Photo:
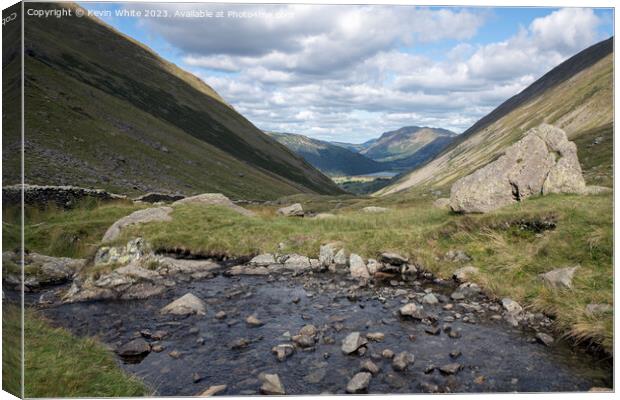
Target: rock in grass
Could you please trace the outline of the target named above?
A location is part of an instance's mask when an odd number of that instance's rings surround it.
[[[389,209],[388,208],[372,206],[370,206],[362,208],[362,212],[367,213],[384,213],[389,211]]]
[[[458,269],[454,271],[453,275],[453,279],[457,281],[458,282],[465,282],[471,279],[472,276],[474,276],[479,273],[479,269],[470,265],[466,266]]]
[[[286,393],[278,375],[276,374],[260,374],[259,377],[262,383],[260,390],[261,393],[267,395],[285,395]]]
[[[151,351],[151,347],[145,340],[141,338],[137,338],[127,343],[119,348],[116,352],[122,357],[134,357],[142,355],[147,354]]]
[[[592,185],[588,185],[590,186],[586,186],[584,193],[584,194],[591,195],[596,195],[601,194],[612,193],[613,189],[608,187]]]
[[[523,310],[520,304],[513,300],[509,298],[503,298],[502,301],[502,305],[503,307],[508,313],[513,314],[517,314],[522,312]]]
[[[613,311],[613,307],[611,305],[607,304],[597,304],[591,303],[586,306],[586,314],[593,316],[606,313],[609,313]]]
[[[160,310],[162,314],[185,315],[195,314],[200,315],[206,315],[206,306],[204,302],[200,299],[191,293],[187,293],[187,294],[169,304]]]
[[[176,201],[171,206],[176,206],[186,204],[193,204],[205,206],[218,206],[225,207],[245,216],[253,216],[256,214],[251,211],[241,207],[233,203],[229,198],[224,195],[220,193],[207,193],[189,197],[184,199]]]
[[[538,332],[535,337],[538,342],[543,344],[548,347],[553,345],[554,341],[553,337],[547,334],[542,332]]]
[[[289,206],[281,208],[277,210],[277,214],[288,217],[303,217],[304,213],[302,205],[300,203],[296,203]]]
[[[436,208],[445,209],[449,209],[450,201],[450,199],[448,198],[438,198],[433,202],[433,206]]]
[[[348,383],[346,388],[346,392],[352,394],[356,394],[363,393],[367,392],[368,388],[372,375],[371,373],[365,372],[360,372],[355,375]]]
[[[576,266],[574,267],[570,267],[557,269],[538,275],[543,281],[546,284],[551,287],[558,288],[572,288],[572,282],[575,271],[580,267]]]
[[[217,385],[211,386],[207,389],[199,394],[198,396],[201,397],[208,397],[213,396],[226,390],[227,389],[227,385],[223,384],[225,385]]]
[[[173,211],[171,207],[156,207],[136,211],[118,220],[108,228],[101,241],[104,243],[113,241],[119,237],[122,229],[130,225],[152,222],[171,221],[172,219],[169,214]]]
[[[251,259],[249,262],[250,265],[262,267],[266,267],[276,263],[276,261],[274,255],[267,253],[265,254],[261,254]]]
[[[344,339],[342,343],[341,350],[346,354],[351,354],[355,352],[362,346],[368,343],[366,339],[358,332],[352,332]]]
[[[335,254],[337,250],[338,246],[336,243],[329,243],[320,246],[319,253],[319,261],[322,267],[329,267],[334,261]]]
[[[408,258],[396,253],[389,252],[385,252],[380,255],[380,261],[394,266],[399,266],[407,263],[409,260]]]

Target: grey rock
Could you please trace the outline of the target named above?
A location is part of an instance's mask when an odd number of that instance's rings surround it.
[[[372,206],[370,206],[362,208],[362,212],[367,213],[384,213],[389,211],[389,209],[388,208]]]
[[[324,368],[318,368],[313,371],[304,377],[304,381],[310,384],[317,384],[321,382],[325,377],[328,371]]]
[[[502,305],[503,307],[508,313],[513,314],[517,314],[522,312],[523,310],[521,306],[515,301],[509,298],[503,298],[502,301]]]
[[[362,362],[360,367],[362,371],[370,372],[371,374],[375,375],[379,373],[380,371],[380,367],[370,360],[366,360]]]
[[[443,373],[449,375],[453,375],[457,373],[462,369],[462,365],[457,363],[450,363],[439,367],[439,370]]]
[[[433,206],[436,208],[445,209],[450,209],[450,199],[448,198],[438,198],[433,202]]]
[[[358,254],[351,253],[349,259],[350,273],[352,277],[366,279],[370,278],[369,272],[363,259]]]
[[[370,275],[374,275],[376,272],[380,272],[382,269],[382,264],[380,263],[375,259],[368,259],[367,266],[367,270]]]
[[[589,195],[595,195],[611,193],[613,192],[613,189],[608,187],[592,185],[588,185],[585,189],[584,194]]]
[[[557,269],[538,275],[544,283],[551,287],[558,288],[572,288],[572,281],[576,270],[579,269],[579,265],[574,267],[570,267]]]
[[[335,243],[328,243],[320,246],[319,253],[319,261],[322,267],[329,267],[334,261],[335,254],[339,246]]]
[[[352,332],[343,340],[341,348],[344,354],[351,354],[355,352],[362,346],[363,346],[369,342],[358,332]]]
[[[428,293],[423,297],[422,302],[426,304],[432,305],[440,303],[436,296],[432,293]]]
[[[264,323],[260,320],[254,315],[250,315],[245,319],[247,325],[254,327],[262,326]]]
[[[471,278],[479,273],[479,269],[470,265],[466,266],[458,269],[454,271],[453,275],[453,279],[457,281],[458,282],[466,282],[470,280]]]
[[[444,258],[448,261],[455,262],[467,262],[471,261],[471,257],[462,250],[450,250],[445,254]]]
[[[169,214],[174,210],[170,207],[157,207],[155,208],[149,208],[136,211],[127,216],[120,219],[110,226],[103,236],[102,241],[104,243],[110,242],[116,240],[120,235],[122,230],[128,226],[138,224],[153,222],[171,221],[173,219]]]
[[[567,139],[565,132],[546,123],[528,131],[523,138],[506,149],[502,156],[471,174],[458,180],[451,188],[450,207],[457,212],[489,212],[501,207],[526,199],[531,196],[553,193],[583,193],[586,188],[577,156],[575,144]]]
[[[553,337],[547,334],[542,332],[538,332],[535,336],[536,340],[541,343],[548,347],[553,345],[554,341]]]
[[[347,265],[347,259],[346,254],[344,249],[341,249],[335,254],[334,259],[334,263],[336,267],[346,267]]]
[[[389,252],[385,252],[380,255],[380,260],[381,262],[396,266],[399,266],[407,263],[409,260],[408,258],[396,253]]]
[[[367,333],[366,337],[368,340],[376,342],[382,342],[385,338],[385,337],[384,333],[378,332]]]
[[[282,344],[272,347],[272,351],[276,356],[279,361],[283,361],[285,360],[293,354],[295,350],[294,346],[289,344]]]
[[[117,351],[118,354],[123,357],[131,357],[143,355],[149,353],[151,349],[150,345],[142,338],[138,338],[131,341],[120,347]]]
[[[288,217],[303,217],[304,215],[304,211],[302,206],[300,203],[296,203],[289,206],[281,208],[277,210],[277,214]]]
[[[392,360],[392,368],[397,371],[404,371],[410,364],[414,363],[415,359],[414,355],[408,352],[404,351],[396,355]]]
[[[262,267],[266,267],[276,263],[275,257],[271,254],[267,253],[268,254],[261,254],[253,258],[249,261],[249,264],[252,265]]]
[[[185,294],[185,295],[162,308],[160,312],[163,314],[186,315],[194,314],[201,315],[206,315],[206,305],[200,298],[190,293]]]
[[[591,303],[586,306],[586,313],[589,315],[593,316],[606,313],[610,313],[613,311],[613,307],[611,305],[607,304],[597,304]]]
[[[261,393],[267,395],[285,395],[286,393],[278,375],[276,374],[260,374],[259,378],[262,383],[260,390]]]
[[[204,206],[216,206],[225,207],[245,216],[251,217],[255,215],[255,213],[239,206],[235,204],[227,197],[220,193],[207,193],[189,197],[176,201],[172,205],[173,207],[181,205],[192,204]]]
[[[371,373],[365,372],[362,372],[355,374],[353,378],[349,381],[346,388],[346,392],[352,394],[365,393],[368,389],[372,375]]]

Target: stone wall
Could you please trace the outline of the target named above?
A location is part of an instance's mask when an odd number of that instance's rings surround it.
[[[24,187],[24,204],[29,205],[44,206],[52,203],[62,208],[70,208],[75,206],[82,200],[89,198],[105,201],[114,200],[125,199],[125,196],[113,194],[99,189],[89,189],[71,186],[48,186],[30,185],[26,184]],[[21,189],[22,185],[3,186],[2,193],[3,204],[6,206],[13,205],[17,205],[21,203]]]

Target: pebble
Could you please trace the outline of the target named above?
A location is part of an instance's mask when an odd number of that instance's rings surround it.
[[[369,333],[366,335],[367,339],[373,341],[377,342],[381,342],[383,341],[385,337],[384,333],[379,332],[375,332],[373,333]]]
[[[393,351],[389,349],[384,349],[381,354],[384,358],[391,359],[393,358],[395,354],[394,353]]]
[[[462,369],[462,365],[457,363],[451,363],[442,366],[438,369],[443,373],[449,375],[453,375],[457,373]]]
[[[278,375],[276,374],[260,374],[259,377],[262,383],[260,390],[261,393],[267,395],[285,395],[286,393]]]
[[[374,375],[378,374],[380,371],[380,367],[370,360],[366,360],[361,363],[361,370],[364,371],[369,372]]]
[[[415,359],[414,355],[408,352],[404,351],[395,356],[392,361],[392,368],[397,371],[404,371],[409,365],[414,363]]]
[[[248,325],[256,327],[259,326],[263,325],[263,322],[258,319],[255,315],[250,315],[245,320]]]
[[[219,312],[215,314],[215,318],[218,319],[225,319],[227,317],[227,313],[223,311],[219,311]]]
[[[367,372],[361,372],[356,374],[355,374],[353,378],[349,381],[346,388],[346,392],[352,394],[366,393],[371,380],[372,374]]]

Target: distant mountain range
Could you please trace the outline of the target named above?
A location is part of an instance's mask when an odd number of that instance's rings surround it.
[[[404,175],[376,194],[383,195],[395,193],[420,187],[447,187],[460,177],[467,175],[498,157],[506,147],[522,138],[529,129],[545,122],[562,128],[578,147],[578,154],[587,184],[613,186],[613,36],[584,50],[557,66],[521,92],[506,101],[459,136],[431,161]]]
[[[95,18],[73,18],[70,23],[63,19],[25,17],[25,183],[95,187],[128,194],[152,191],[179,192],[187,195],[204,192],[220,192],[233,198],[265,200],[298,193],[338,194],[343,193],[331,180],[307,162],[257,128],[203,81],[161,58],[147,47]],[[6,129],[3,138],[3,179],[5,185],[19,183],[21,179],[20,156],[20,129]],[[5,99],[19,99],[20,53],[5,46],[3,60]],[[38,7],[47,9],[74,8],[80,7],[70,3],[40,3]],[[9,128],[10,121],[19,121],[19,116],[2,115]],[[5,37],[19,37],[19,32],[5,31]]]
[[[269,133],[277,140],[302,157],[311,164],[325,173],[331,175],[359,175],[384,171],[392,171],[399,172],[411,169],[429,160],[449,145],[456,136],[453,132],[443,129],[424,127],[410,126],[383,133],[380,137],[359,144],[331,141],[323,141],[292,133]]]

